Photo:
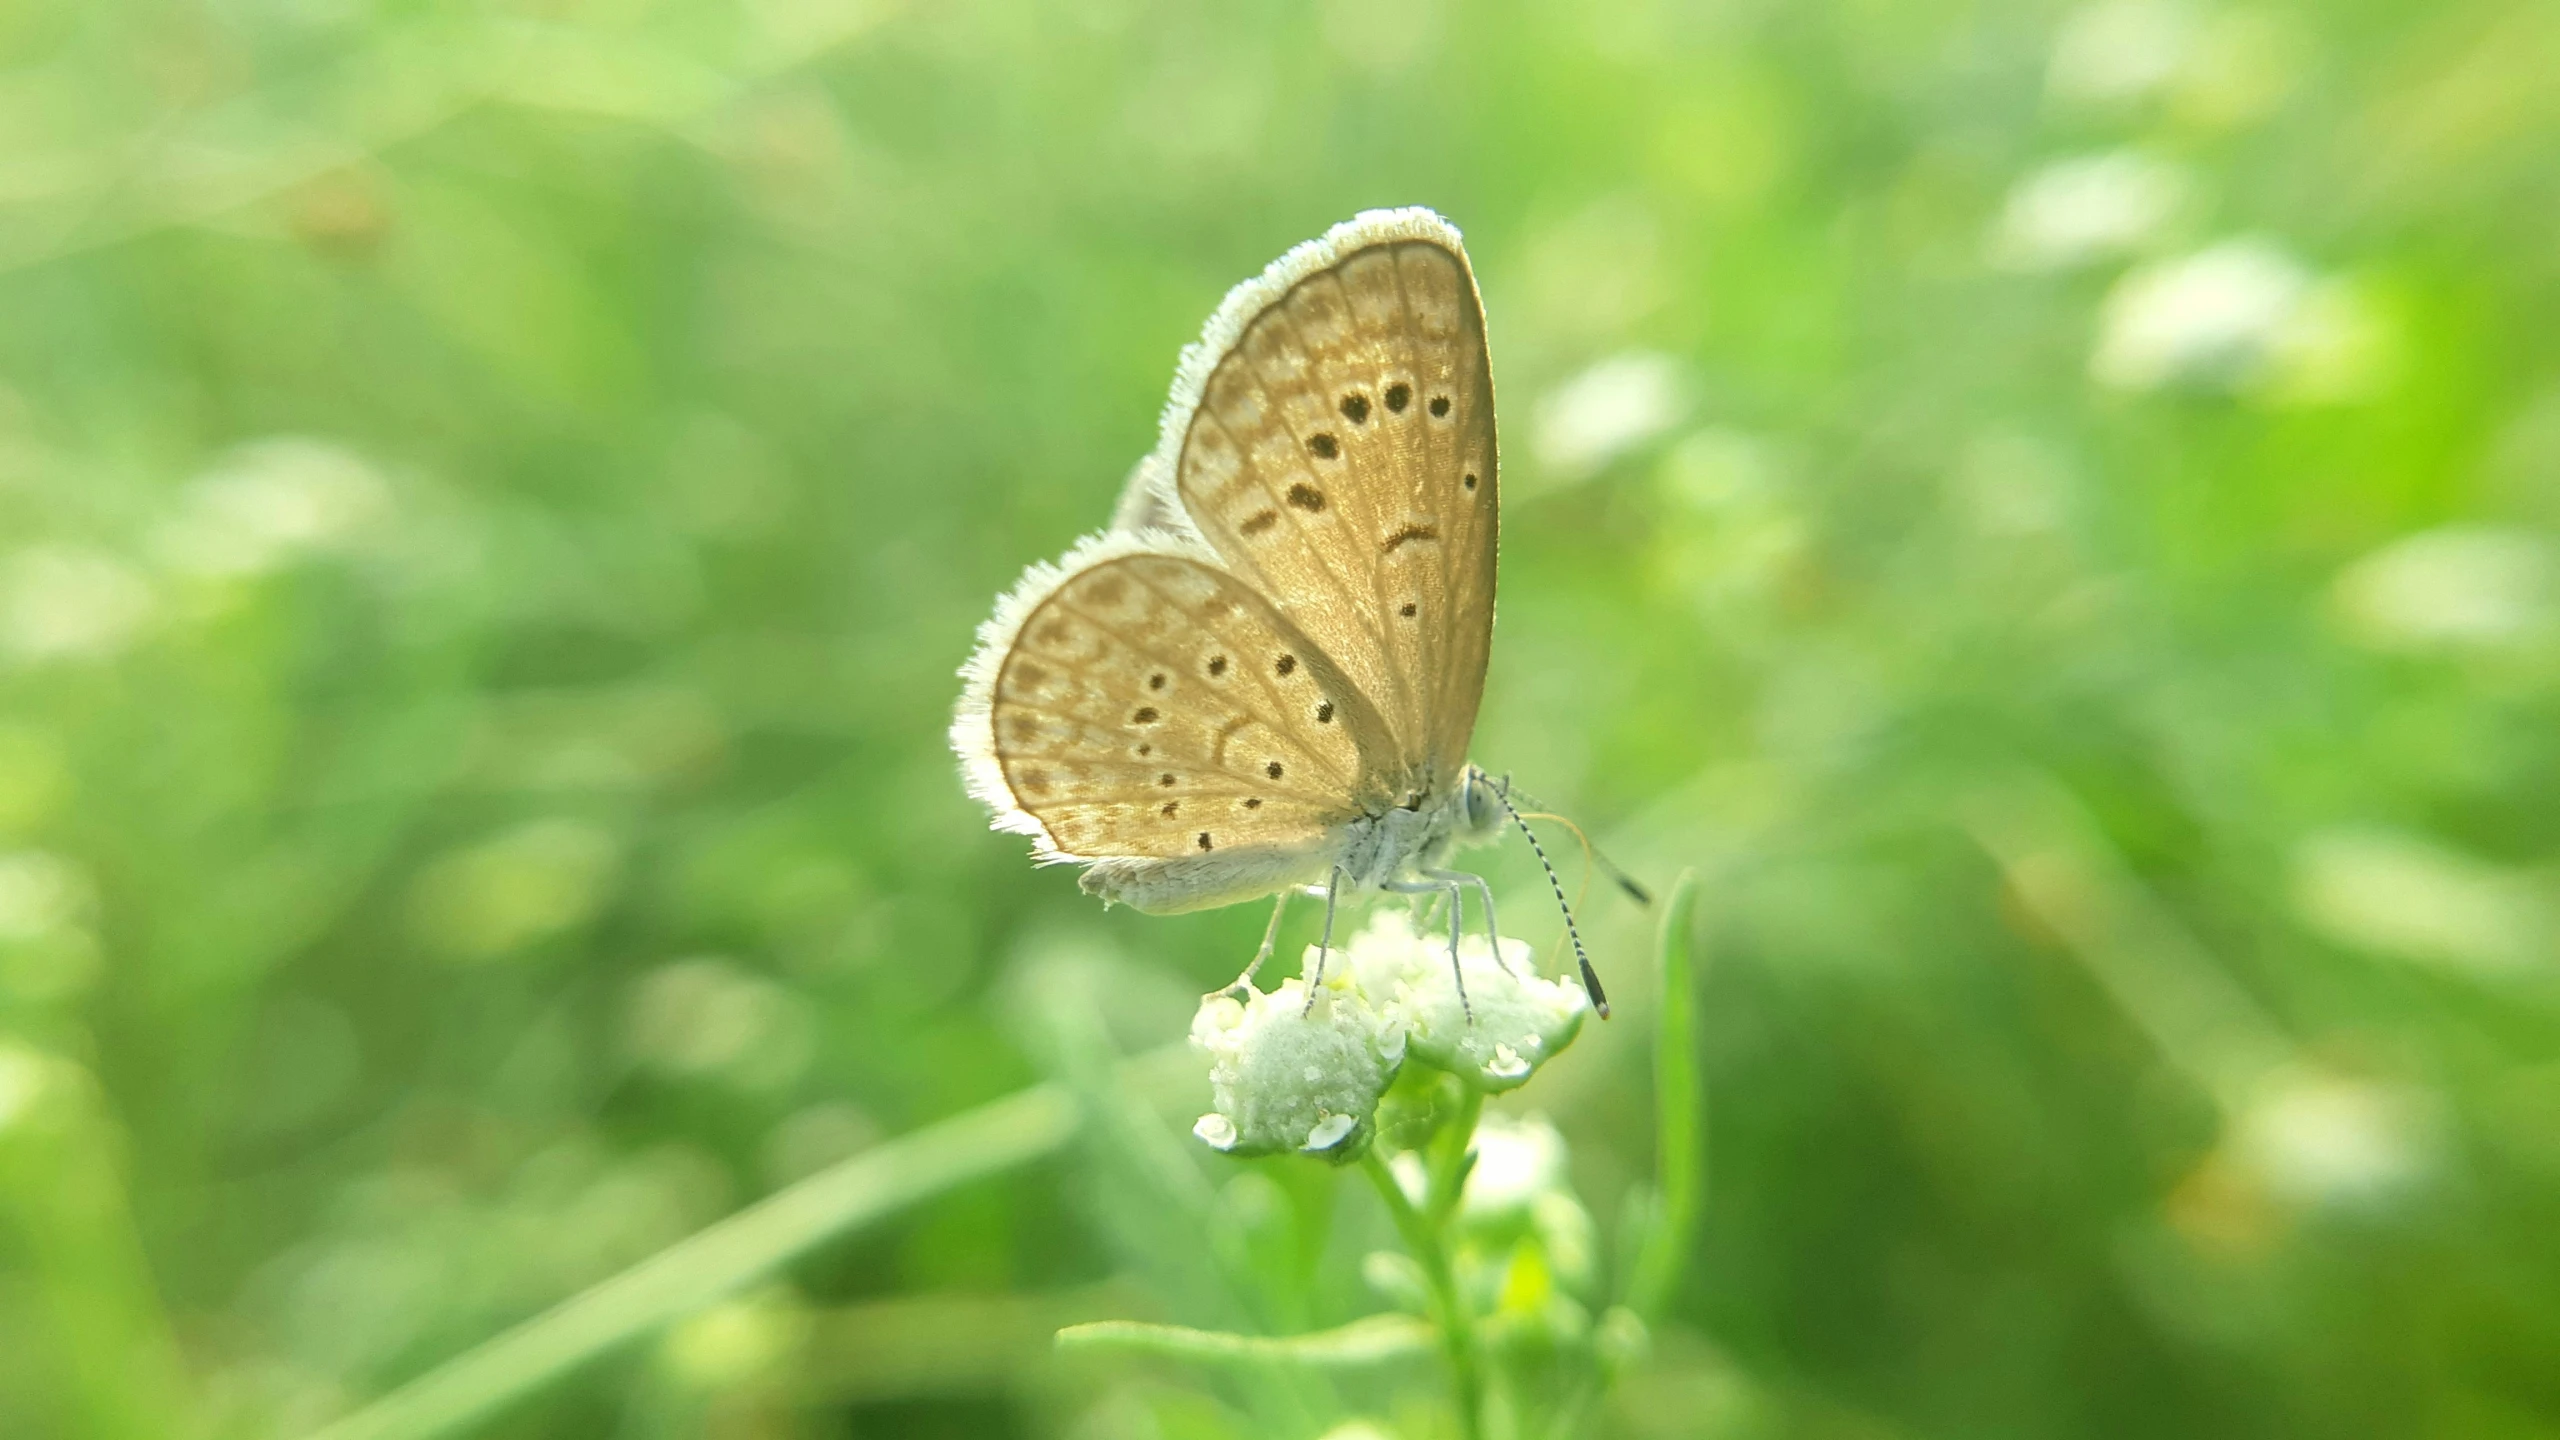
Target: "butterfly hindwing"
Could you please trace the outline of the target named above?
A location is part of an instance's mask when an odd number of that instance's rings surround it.
[[[1058,858],[1178,859],[1315,844],[1352,817],[1360,753],[1354,731],[1374,724],[1317,648],[1231,576],[1192,558],[1137,550],[1072,569],[1029,600],[991,686],[988,736],[1007,800],[1038,823]]]

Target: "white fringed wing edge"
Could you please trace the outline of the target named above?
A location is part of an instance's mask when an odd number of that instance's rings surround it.
[[[1198,537],[1175,486],[1180,454],[1209,377],[1240,339],[1247,324],[1306,278],[1339,262],[1350,253],[1382,243],[1413,238],[1437,243],[1465,260],[1461,234],[1451,223],[1425,207],[1365,211],[1290,249],[1256,277],[1232,287],[1207,323],[1200,339],[1183,350],[1160,424],[1159,442],[1130,482],[1150,487],[1156,513],[1180,517],[1181,528]]]
[[[1169,530],[1145,530],[1132,533],[1106,532],[1085,536],[1058,561],[1033,564],[999,601],[992,616],[979,627],[977,648],[959,673],[966,683],[949,734],[969,794],[990,808],[992,829],[1034,837],[1034,856],[1040,864],[1083,862],[1103,857],[1073,855],[1058,848],[1042,822],[1019,806],[1006,780],[995,749],[992,714],[995,687],[1004,662],[1028,617],[1070,576],[1107,561],[1138,554],[1174,555],[1215,566],[1217,558],[1196,540]]]
[[[992,712],[996,680],[1025,621],[1068,577],[1100,563],[1132,554],[1170,554],[1224,569],[1193,523],[1176,492],[1175,477],[1180,452],[1208,379],[1255,317],[1302,281],[1357,250],[1396,240],[1417,239],[1437,243],[1465,258],[1459,230],[1427,207],[1365,211],[1290,250],[1226,294],[1196,342],[1184,348],[1162,417],[1158,446],[1134,470],[1114,515],[1115,528],[1153,520],[1146,529],[1117,528],[1081,538],[1062,558],[1030,566],[977,630],[977,648],[959,672],[965,683],[949,734],[969,794],[990,809],[992,830],[1031,836],[1038,864],[1086,863],[1111,857],[1072,854],[1059,849],[1044,825],[1016,802],[995,752]]]

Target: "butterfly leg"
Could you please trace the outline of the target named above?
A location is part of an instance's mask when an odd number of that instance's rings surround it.
[[[1277,933],[1288,901],[1294,892],[1292,888],[1283,888],[1276,898],[1273,911],[1260,945],[1248,966],[1230,984],[1210,993],[1210,998],[1249,990],[1252,979],[1274,951]]]
[[[1311,1011],[1315,996],[1322,983],[1329,954],[1338,897],[1338,886],[1342,871],[1337,865],[1329,874],[1325,889],[1326,911],[1316,966],[1306,985],[1306,998],[1301,1014]]]
[[[1420,872],[1432,879],[1445,882],[1453,886],[1470,885],[1475,887],[1481,899],[1484,910],[1488,940],[1497,963],[1516,979],[1520,977],[1500,948],[1500,934],[1493,895],[1488,881],[1480,875],[1464,872],[1428,869]]]
[[[1432,878],[1415,881],[1389,881],[1382,888],[1402,893],[1444,893],[1448,899],[1450,920],[1449,952],[1456,991],[1467,1021],[1472,1024],[1472,1007],[1466,992],[1459,953],[1463,916],[1463,891],[1456,877],[1424,872]]]

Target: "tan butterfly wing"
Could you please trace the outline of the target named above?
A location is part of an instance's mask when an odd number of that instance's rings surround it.
[[[1033,567],[983,628],[951,734],[971,792],[992,809],[996,828],[1035,835],[1042,860],[1086,862],[1085,889],[1159,913],[1223,904],[1326,877],[1358,819],[1445,792],[1461,770],[1481,693],[1492,620],[1497,512],[1493,409],[1480,303],[1456,231],[1427,210],[1366,213],[1297,249],[1230,294],[1178,373],[1160,448],[1133,472],[1107,531],[1052,565]]]
[[[1498,522],[1497,451],[1494,404],[1480,298],[1455,230],[1425,211],[1364,216],[1290,255],[1231,297],[1185,370],[1198,398],[1182,421],[1170,482],[1187,517],[1224,564],[1320,646],[1381,715],[1388,744],[1364,757],[1364,789],[1400,805],[1452,784],[1463,766],[1483,687],[1493,613]]]
[[[1054,859],[1194,859],[1240,852],[1313,852],[1359,812],[1354,800],[1363,741],[1373,742],[1378,720],[1313,643],[1234,577],[1199,559],[1142,548],[1141,541],[1113,536],[1086,546],[1059,568],[1034,575],[1014,602],[1015,622],[987,679],[985,772],[972,777],[990,802],[1033,821]]]

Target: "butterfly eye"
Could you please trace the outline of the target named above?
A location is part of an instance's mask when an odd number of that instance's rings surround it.
[[[1320,458],[1329,459],[1336,458],[1340,453],[1340,445],[1338,440],[1332,433],[1320,432],[1308,438],[1308,447],[1313,454]]]
[[[1322,492],[1300,481],[1292,485],[1288,491],[1286,498],[1291,505],[1311,513],[1321,512],[1327,503]]]
[[[1321,700],[1315,708],[1314,717],[1318,723],[1325,724],[1330,723],[1333,717],[1334,709],[1333,703],[1329,700]]]
[[[1285,653],[1277,658],[1274,666],[1275,674],[1282,677],[1290,675],[1297,666],[1296,656]]]
[[[1355,425],[1365,423],[1370,411],[1370,404],[1366,396],[1356,393],[1351,393],[1342,397],[1339,408],[1342,414]]]
[[[1409,386],[1400,381],[1389,386],[1384,393],[1385,404],[1390,412],[1400,413],[1406,409],[1410,401],[1411,391]]]
[[[1437,396],[1430,401],[1429,408],[1431,415],[1437,418],[1446,416],[1450,408],[1450,400],[1445,396]]]

